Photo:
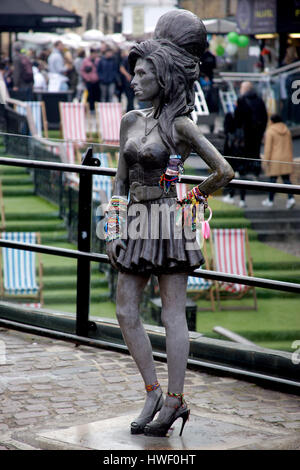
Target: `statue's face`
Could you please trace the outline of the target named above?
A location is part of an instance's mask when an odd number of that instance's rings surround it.
[[[144,59],[138,59],[135,66],[134,72],[134,76],[132,80],[131,84],[134,90],[135,94],[139,101],[151,101],[157,97],[159,93],[160,89],[155,73],[154,68],[150,62]]]

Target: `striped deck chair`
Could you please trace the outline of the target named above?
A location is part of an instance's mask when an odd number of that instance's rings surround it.
[[[247,229],[212,229],[212,246],[214,265],[215,270],[224,273],[238,275],[253,276],[252,260],[250,254],[250,250]],[[216,282],[216,290],[218,305],[221,310],[236,309],[257,309],[257,305],[255,288],[250,286],[234,283]],[[240,299],[251,290],[253,294],[253,305],[249,306],[228,306],[224,307],[221,303],[221,299]]]
[[[86,118],[87,107],[84,103],[66,102],[59,102],[60,120],[62,135],[63,139],[68,142],[67,149],[67,158],[69,163],[74,163],[73,158],[77,163],[81,163],[81,154],[79,150],[80,145],[87,141]]]
[[[46,115],[45,105],[44,102],[38,101],[26,101],[25,104],[30,107],[31,115],[33,119],[33,123],[35,128],[35,135],[40,136],[38,137],[43,137],[43,130],[44,132],[44,137],[48,138],[48,125]],[[16,105],[15,109],[18,113],[23,115],[27,115],[27,108],[21,105]]]
[[[233,90],[225,91],[219,90],[219,95],[223,111],[225,115],[228,113],[234,113],[236,105],[237,99],[236,92],[235,94],[234,88]]]
[[[2,182],[0,179],[0,217],[1,215],[0,228],[1,230],[5,230],[5,211],[3,195],[2,186]]]
[[[2,255],[1,259],[2,263],[1,274],[1,294],[2,298],[6,298],[23,300],[35,299],[35,303],[30,303],[30,306],[42,307],[43,303],[42,266],[40,255],[38,253],[38,266],[39,282],[37,282],[36,273],[36,253],[24,250],[2,247]],[[2,232],[1,237],[5,240],[15,241],[32,244],[36,243],[40,244],[40,234],[32,232]]]
[[[187,287],[187,294],[193,294],[192,296],[193,300],[197,300],[201,298],[206,298],[204,299],[210,300],[210,306],[202,307],[198,306],[197,309],[200,311],[215,311],[214,283],[213,281],[200,277],[188,276]],[[210,265],[208,259],[206,244],[205,240],[201,249],[205,260],[205,264],[199,269],[210,269]]]
[[[198,120],[198,116],[207,116],[210,114],[208,108],[206,100],[202,89],[199,82],[195,81],[195,95],[194,110],[191,115],[194,122],[197,124]]]
[[[118,102],[112,102],[110,103],[95,103],[97,121],[99,137],[102,143],[109,145],[119,146],[120,125],[122,117],[122,104]]]
[[[93,174],[93,200],[99,202],[107,202],[110,200],[112,192],[112,177],[107,175],[103,175]],[[109,168],[110,167],[108,154],[104,153],[97,153],[93,155],[101,160],[101,167]]]

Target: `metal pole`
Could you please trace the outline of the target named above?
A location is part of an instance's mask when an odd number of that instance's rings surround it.
[[[93,177],[92,173],[80,173],[79,186],[78,219],[78,250],[81,251],[90,253],[91,249],[91,231],[92,209],[92,181]],[[76,334],[79,336],[88,336],[89,322],[90,287],[90,260],[88,259],[78,259],[77,264],[77,287],[76,310]],[[83,159],[82,165],[97,166],[101,165],[99,159],[93,158],[93,152],[91,146],[87,151]]]

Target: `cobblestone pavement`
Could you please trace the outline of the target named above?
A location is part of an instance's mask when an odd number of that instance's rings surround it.
[[[103,436],[102,445],[111,448],[127,448],[130,444],[134,448],[157,449],[157,439],[129,435],[129,417],[136,416],[142,405],[145,394],[140,376],[131,357],[125,354],[83,346],[77,347],[73,344],[4,329],[0,329],[0,450],[29,449],[82,448],[73,441],[64,442],[58,433],[75,428],[97,422],[105,429],[105,422],[112,433],[108,444]],[[231,377],[223,377],[189,369],[186,376],[185,397],[191,409],[191,418],[185,429],[182,438],[163,438],[164,448],[189,449],[193,448],[254,449],[300,449],[300,396],[272,390]],[[114,443],[113,424],[117,419],[125,421],[123,443]],[[157,362],[158,376],[164,390],[167,385],[167,365],[163,362]],[[58,437],[59,445],[40,437],[54,431]],[[185,437],[194,434],[191,440],[181,441]],[[93,444],[99,449],[99,443]]]

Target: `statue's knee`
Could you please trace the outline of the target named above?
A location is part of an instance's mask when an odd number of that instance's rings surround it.
[[[135,328],[137,324],[138,319],[138,315],[132,315],[132,312],[129,311],[125,308],[117,308],[116,313],[117,318],[119,323],[121,327],[128,328]]]

